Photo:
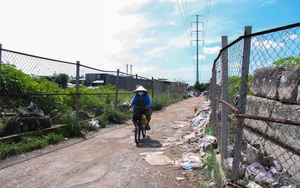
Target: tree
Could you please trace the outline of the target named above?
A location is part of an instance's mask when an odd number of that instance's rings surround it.
[[[66,74],[61,73],[60,75],[59,73],[59,75],[55,77],[55,81],[60,87],[65,89],[66,87],[67,89],[67,85],[69,78],[70,77]]]
[[[296,58],[293,56],[288,56],[290,57],[283,58],[278,60],[273,63],[273,65],[280,66],[291,66],[300,65],[300,58]]]
[[[194,89],[201,92],[206,91],[209,89],[209,83],[199,83],[199,81],[196,81],[194,87],[193,85],[193,89]]]

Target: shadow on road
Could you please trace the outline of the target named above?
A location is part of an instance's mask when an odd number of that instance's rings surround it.
[[[135,146],[137,146],[139,148],[157,148],[162,147],[162,143],[161,145],[160,141],[152,139],[151,138],[150,136],[146,136],[146,138],[141,139],[139,144]]]

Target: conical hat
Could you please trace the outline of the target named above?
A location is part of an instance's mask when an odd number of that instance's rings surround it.
[[[147,91],[143,86],[139,86],[134,92],[139,92],[140,91],[147,92]]]

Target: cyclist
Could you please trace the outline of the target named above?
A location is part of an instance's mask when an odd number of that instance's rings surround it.
[[[139,86],[134,92],[135,94],[131,101],[129,107],[131,108],[133,105],[133,114],[137,113],[137,111],[141,111],[142,114],[139,115],[145,114],[147,121],[148,119],[148,123],[146,126],[146,130],[150,130],[150,126],[149,123],[151,119],[152,111],[151,107],[152,105],[152,101],[148,94],[148,92],[143,86]],[[136,120],[137,119],[133,118],[134,125],[136,124]]]

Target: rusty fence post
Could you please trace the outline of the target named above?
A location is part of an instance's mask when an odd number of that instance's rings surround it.
[[[223,157],[222,160],[228,158],[227,152],[228,140],[229,136],[228,135],[228,111],[228,107],[224,104],[222,102],[221,107],[221,151]],[[223,52],[222,50],[221,58],[222,68],[222,88],[221,92],[222,96],[222,100],[228,101],[228,51],[226,48]],[[221,37],[222,45],[222,49],[224,49],[228,44],[228,40],[227,36],[223,36]]]
[[[216,121],[217,123],[216,110],[217,106],[216,91],[217,87],[216,89],[216,61],[215,61],[212,69],[212,73],[211,86],[210,85],[211,89],[210,93],[211,97],[210,96],[211,104],[211,109],[212,107],[211,116],[211,121],[213,128],[213,130],[215,134],[217,136],[216,134],[218,134],[217,131],[217,125]]]
[[[247,35],[251,34],[252,27],[250,26],[246,26],[244,36],[246,36],[244,39],[243,54],[242,65],[241,86],[240,86],[239,107],[238,106],[239,114],[245,114],[246,108],[247,87],[249,69],[250,55],[251,41],[251,37],[247,37]],[[241,153],[242,142],[243,136],[244,118],[238,118],[237,130],[235,138],[234,155],[233,159],[232,174],[233,181],[237,181],[238,179],[239,166]]]

